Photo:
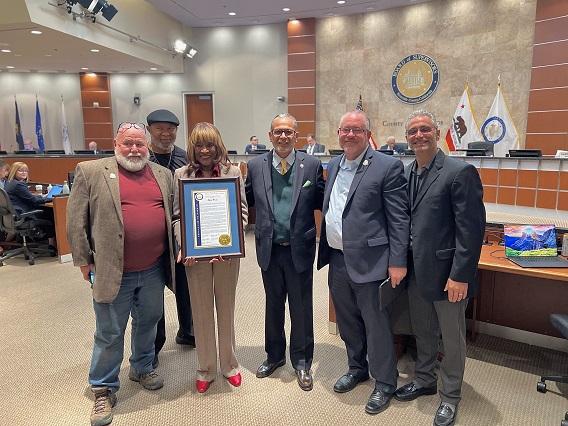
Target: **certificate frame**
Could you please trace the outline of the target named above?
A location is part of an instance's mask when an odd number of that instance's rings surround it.
[[[240,184],[240,177],[209,178],[186,178],[180,179],[179,189],[180,209],[180,219],[182,242],[182,257],[191,257],[201,260],[210,260],[219,256],[226,258],[237,258],[244,257],[245,253]],[[202,213],[215,211],[214,215],[209,214],[209,218],[214,217],[221,220],[203,220]]]

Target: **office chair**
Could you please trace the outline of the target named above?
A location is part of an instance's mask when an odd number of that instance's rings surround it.
[[[550,320],[553,326],[562,334],[564,338],[568,339],[568,314],[550,314]],[[568,375],[558,376],[560,375],[551,375],[547,376],[542,376],[540,380],[537,384],[537,391],[543,393],[547,393],[546,381],[552,381],[558,383],[568,383]],[[565,414],[564,420],[561,421],[561,426],[568,426],[568,410]]]
[[[480,142],[472,142],[468,143],[468,149],[481,149],[485,150],[487,154],[492,155],[493,155],[494,151],[494,144],[490,142],[478,141]]]
[[[19,214],[15,211],[7,193],[2,189],[0,189],[0,229],[8,234],[15,234],[17,238],[22,242],[17,244],[19,247],[6,251],[0,256],[0,266],[3,266],[5,260],[22,254],[31,266],[35,263],[35,258],[43,255],[48,256],[56,256],[55,250],[46,243],[30,243],[27,239],[34,239],[38,240],[47,236],[40,226],[42,221],[35,216],[43,211],[41,210],[35,210],[28,212]]]

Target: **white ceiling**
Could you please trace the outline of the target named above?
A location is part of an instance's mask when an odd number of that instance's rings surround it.
[[[284,22],[292,18],[304,18],[311,17],[320,18],[339,15],[346,15],[370,12],[424,2],[428,0],[346,0],[345,4],[339,5],[336,0],[194,0],[147,0],[160,10],[174,18],[191,27],[207,27],[263,24]],[[281,11],[286,7],[291,8],[290,12]],[[235,12],[236,16],[229,16],[228,12]]]
[[[60,72],[73,73],[86,72],[161,73],[170,71],[163,67],[64,33],[29,22],[25,23],[11,23],[8,19],[0,19],[0,49],[8,49],[12,52],[0,53],[0,72]],[[423,2],[428,0],[346,0],[345,5],[338,5],[336,0],[146,0],[158,9],[190,27],[202,27],[252,25],[285,22],[289,19],[311,17],[322,18],[332,16],[365,13]],[[42,35],[34,35],[29,32],[33,29],[42,30]],[[288,6],[292,11],[286,13],[281,10]],[[89,52],[92,48],[100,49],[99,53]],[[227,12],[236,12],[237,16],[229,16]],[[151,70],[154,66],[158,70]],[[80,69],[85,67],[89,70]]]

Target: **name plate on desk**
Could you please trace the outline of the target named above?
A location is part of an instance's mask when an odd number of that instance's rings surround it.
[[[182,242],[182,256],[206,260],[220,256],[227,257],[244,257],[244,244],[240,190],[240,180],[237,176],[232,178],[186,179],[180,179],[180,199]]]

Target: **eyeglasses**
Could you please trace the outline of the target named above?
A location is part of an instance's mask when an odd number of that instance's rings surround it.
[[[211,142],[207,142],[209,143],[198,143],[194,145],[195,150],[198,152],[200,152],[204,150],[205,149],[210,152],[217,149],[215,143]]]
[[[434,129],[434,128],[427,126],[423,126],[419,127],[413,128],[407,130],[406,133],[409,136],[415,136],[418,132],[419,131],[423,134],[427,134],[431,133]]]
[[[140,123],[123,122],[121,123],[120,123],[117,129],[117,133],[121,133],[131,128],[134,128],[139,130],[143,130],[146,135],[146,127],[144,124]]]
[[[348,135],[352,132],[355,136],[357,136],[361,135],[367,131],[367,129],[359,128],[352,128],[340,127],[339,129],[339,133],[343,135]]]
[[[286,138],[287,137],[290,137],[296,133],[296,131],[292,129],[273,129],[271,133],[275,136],[279,137],[284,134]]]

